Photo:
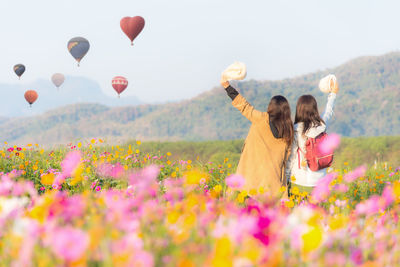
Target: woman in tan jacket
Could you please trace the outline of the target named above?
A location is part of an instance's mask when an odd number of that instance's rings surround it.
[[[288,149],[291,145],[294,133],[289,104],[285,97],[279,95],[271,98],[267,111],[263,112],[257,110],[247,102],[245,98],[235,90],[223,76],[221,80],[221,84],[225,89],[232,100],[232,105],[240,111],[252,124],[245,140],[240,159],[236,172],[245,178],[245,184],[244,188],[251,196],[251,191],[258,190],[262,187],[267,192],[276,197],[283,196],[280,192],[281,185],[287,187],[287,182],[284,173],[285,163],[288,156]]]

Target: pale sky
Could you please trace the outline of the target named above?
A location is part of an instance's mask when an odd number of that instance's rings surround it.
[[[172,101],[193,97],[218,85],[220,74],[224,68],[236,60],[247,63],[248,79],[272,80],[291,77],[339,65],[355,57],[366,55],[378,55],[396,50],[400,47],[400,1],[395,0],[249,0],[63,0],[2,0],[0,7],[0,83],[19,83],[12,69],[14,64],[23,63],[28,68],[21,82],[27,84],[41,78],[47,79],[55,72],[61,72],[67,75],[84,76],[98,82],[106,94],[114,95],[110,81],[114,76],[121,75],[129,79],[130,84],[125,94],[134,95],[146,102]],[[120,28],[119,23],[122,16],[144,16],[147,25],[132,47]],[[68,39],[81,35],[90,41],[91,48],[79,67],[67,50]]]

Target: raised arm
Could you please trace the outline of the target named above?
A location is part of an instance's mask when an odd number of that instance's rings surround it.
[[[232,100],[232,105],[239,110],[242,114],[244,116],[249,120],[252,122],[255,122],[260,120],[264,118],[267,118],[268,114],[267,112],[261,112],[257,110],[250,104],[247,101],[243,96],[238,93],[236,89],[231,86],[228,81],[224,80],[224,76],[221,80],[221,84],[225,89],[228,95]]]
[[[332,91],[328,96],[328,100],[326,106],[325,111],[322,117],[327,127],[330,120],[334,114],[334,112],[333,110],[336,98],[336,96],[339,90],[338,84],[337,81]]]

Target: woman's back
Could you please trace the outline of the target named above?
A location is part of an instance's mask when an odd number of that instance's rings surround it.
[[[273,195],[278,195],[280,191],[280,186],[286,186],[286,182],[283,171],[283,165],[286,159],[286,153],[288,149],[288,143],[282,138],[276,138],[272,132],[269,121],[269,114],[266,112],[261,112],[256,110],[248,103],[244,97],[238,94],[232,102],[232,105],[236,108],[247,118],[252,122],[250,129],[245,141],[237,170],[237,173],[245,177],[245,189],[249,194],[253,190],[259,190],[261,186],[265,191],[269,191]]]
[[[328,100],[322,119],[319,115],[315,99],[313,98],[312,108],[308,107],[299,107],[299,105],[304,105],[300,97],[296,111],[295,131],[294,138],[291,150],[291,154],[287,164],[286,173],[287,179],[291,179],[292,183],[302,186],[312,187],[316,185],[317,181],[326,175],[326,169],[315,171],[310,170],[305,159],[305,154],[306,150],[305,145],[308,138],[315,138],[326,131],[328,122],[330,121],[333,115],[333,108],[336,97],[336,93],[329,93]],[[307,119],[301,118],[307,116],[301,114],[302,112],[306,114],[311,112],[310,109],[314,109],[316,114],[310,117],[318,117],[315,121],[309,120],[308,124],[303,122]],[[308,102],[310,99],[306,99]]]

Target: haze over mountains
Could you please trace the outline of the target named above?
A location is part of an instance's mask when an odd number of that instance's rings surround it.
[[[155,105],[143,105],[111,108],[101,104],[76,104],[53,110],[42,115],[25,118],[11,119],[0,123],[0,140],[20,144],[28,143],[51,144],[65,144],[71,141],[98,137],[124,141],[129,139],[150,140],[197,140],[218,139],[223,140],[245,138],[249,128],[249,122],[232,106],[229,98],[221,87],[217,87],[190,100],[180,102]],[[278,94],[286,95],[291,104],[293,117],[297,98],[303,94],[313,94],[317,98],[321,112],[323,111],[327,96],[318,90],[318,80],[328,73],[334,73],[338,77],[341,90],[338,96],[335,108],[335,115],[329,129],[330,132],[336,132],[346,136],[400,135],[400,52],[373,57],[361,57],[334,68],[280,81],[257,81],[253,80],[237,83],[238,90],[258,109],[265,110],[272,96]]]
[[[0,95],[4,97],[0,106],[0,124],[4,118],[20,116],[28,116],[37,115],[49,110],[57,108],[62,106],[79,103],[97,103],[109,106],[118,106],[135,105],[142,102],[135,97],[123,95],[118,99],[116,93],[114,97],[106,95],[101,89],[99,84],[92,80],[82,77],[67,76],[65,81],[58,91],[50,80],[41,79],[29,84],[24,84],[23,80],[12,84],[0,84]],[[39,99],[34,103],[34,108],[30,108],[24,98],[24,92],[27,90],[36,90],[39,95]],[[114,92],[112,88],[110,83],[110,89]]]

